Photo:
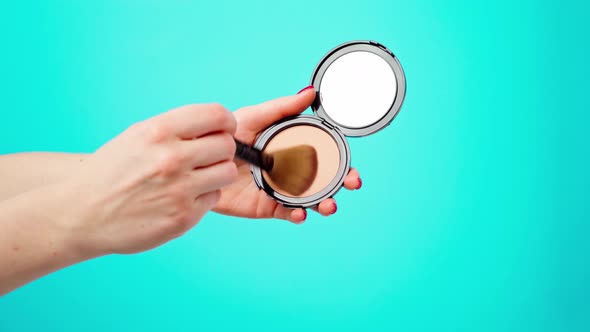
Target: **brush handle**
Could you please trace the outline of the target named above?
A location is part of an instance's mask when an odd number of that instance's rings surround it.
[[[265,154],[261,151],[249,145],[234,139],[236,144],[236,149],[235,156],[249,163],[259,167],[264,170],[268,171],[272,169],[273,163],[272,157]]]

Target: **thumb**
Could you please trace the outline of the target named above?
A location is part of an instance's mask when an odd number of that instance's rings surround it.
[[[243,128],[240,129],[256,134],[283,118],[299,114],[311,106],[315,98],[316,93],[312,86],[308,86],[295,95],[283,97],[268,101],[258,105],[245,107],[235,112],[235,117]]]

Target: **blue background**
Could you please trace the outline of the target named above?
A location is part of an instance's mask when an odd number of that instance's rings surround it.
[[[111,1],[13,1],[0,4],[0,153],[47,150],[52,151],[91,152],[133,123],[182,104],[217,101],[232,109],[296,92],[307,84],[317,62],[331,48],[347,40],[370,39],[382,42],[398,55],[408,78],[408,92],[405,104],[392,126],[374,136],[352,139],[353,163],[361,172],[365,187],[359,192],[339,192],[339,213],[326,219],[314,215],[301,227],[280,221],[242,220],[211,214],[186,236],[151,252],[130,256],[110,256],[82,263],[39,280],[0,299],[0,331],[328,331],[590,331],[589,146],[586,135],[589,120],[588,9],[581,1],[306,1]]]

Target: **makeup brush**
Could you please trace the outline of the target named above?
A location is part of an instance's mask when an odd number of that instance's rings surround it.
[[[284,191],[296,196],[300,195],[310,187],[316,177],[318,164],[316,149],[308,145],[301,145],[281,150],[271,153],[265,153],[251,146],[237,140],[235,140],[237,146],[235,155],[239,158],[249,163],[259,167],[268,173],[269,177]]]

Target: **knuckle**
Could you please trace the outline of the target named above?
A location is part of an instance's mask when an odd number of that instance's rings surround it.
[[[228,117],[227,121],[226,128],[230,133],[234,134],[237,128],[237,121],[233,113],[232,113],[228,111]]]
[[[220,104],[216,103],[210,105],[209,110],[209,114],[214,122],[219,125],[223,128],[232,133],[235,131],[236,123],[235,118],[232,113]]]
[[[192,221],[191,206],[187,199],[182,198],[174,199],[174,212],[171,218],[174,224],[178,226],[180,229],[184,229]]]
[[[208,199],[208,205],[211,207],[216,206],[219,201],[221,197],[221,191],[219,190],[217,190],[210,193],[209,192]]]
[[[222,164],[223,168],[224,166],[223,172],[228,182],[230,183],[234,181],[238,178],[238,169],[236,163],[232,161],[227,161]]]
[[[157,143],[163,141],[168,135],[168,131],[166,127],[162,123],[158,121],[145,121],[137,123],[132,126],[132,130],[149,143]]]
[[[200,209],[205,211],[203,212],[205,212],[213,208],[219,201],[221,197],[221,191],[219,190],[215,190],[202,195],[196,199],[200,202],[199,203]]]
[[[228,111],[220,104],[214,103],[215,104],[210,104],[208,108],[207,107],[208,116],[217,123],[218,123],[225,120]]]
[[[209,104],[210,109],[215,112],[217,112],[220,114],[224,114],[229,111],[221,104],[216,102],[214,103]]]
[[[188,211],[186,212],[183,211],[182,213],[178,213],[174,218],[172,221],[175,231],[180,232],[181,234],[188,230],[190,227],[192,223],[192,217],[190,213]]]
[[[229,159],[233,158],[235,154],[236,150],[236,144],[234,139],[231,135],[227,134],[223,134],[222,136],[221,134],[221,145],[223,153],[223,156],[225,156]]]
[[[160,175],[165,176],[169,176],[175,174],[180,170],[182,162],[182,158],[178,152],[171,150],[166,150],[161,152],[157,159],[156,166],[156,172]]]

